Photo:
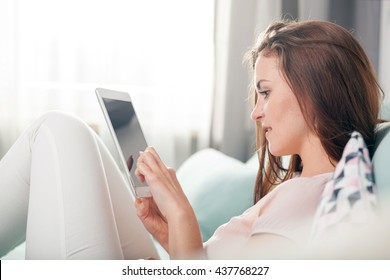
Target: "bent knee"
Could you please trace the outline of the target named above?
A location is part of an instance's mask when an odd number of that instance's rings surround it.
[[[66,112],[60,111],[51,111],[44,113],[40,118],[45,124],[50,125],[61,126],[65,128],[77,127],[81,127],[84,129],[88,127],[88,126],[83,120],[76,116]]]
[[[48,128],[52,133],[59,134],[63,137],[72,137],[77,136],[86,135],[90,136],[92,131],[88,125],[82,120],[76,116],[70,114],[65,112],[59,111],[49,111],[41,116],[33,125],[33,138],[39,131],[40,127],[44,126]]]

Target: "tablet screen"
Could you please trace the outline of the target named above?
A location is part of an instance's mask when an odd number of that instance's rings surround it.
[[[138,119],[133,108],[132,102],[120,100],[111,99],[103,97],[102,99],[104,103],[113,128],[125,161],[132,178],[131,178],[136,187],[146,187],[146,184],[141,184],[137,179],[135,175],[136,163],[138,159],[140,151],[146,150],[147,144]]]

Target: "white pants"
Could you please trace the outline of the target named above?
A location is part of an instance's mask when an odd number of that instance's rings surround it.
[[[77,118],[58,112],[50,112],[39,119],[28,129],[23,134],[0,161],[0,257],[26,240],[26,259],[118,259],[159,258],[152,239],[135,214],[134,200],[110,154],[98,137],[90,128]]]

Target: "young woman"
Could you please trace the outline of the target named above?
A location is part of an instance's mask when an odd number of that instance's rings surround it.
[[[138,199],[136,205],[139,216],[150,233],[155,236],[173,258],[228,258],[276,256],[297,245],[302,246],[309,237],[314,215],[318,206],[324,186],[331,176],[353,131],[360,132],[368,148],[372,149],[375,137],[375,129],[378,119],[380,92],[370,61],[360,45],[348,31],[334,23],[319,21],[277,22],[270,26],[250,53],[250,61],[254,71],[255,106],[251,117],[256,123],[260,165],[255,188],[255,205],[239,217],[220,227],[206,244],[202,244],[195,216],[176,178],[174,171],[166,168],[153,148],[148,148],[139,159],[137,171],[140,180],[149,183],[153,195],[153,199]],[[287,169],[283,169],[281,156],[292,155]]]
[[[0,162],[0,257],[26,239],[26,258],[51,259],[110,259],[159,257],[145,228],[159,241],[173,259],[190,258],[254,258],[283,253],[305,243],[309,236],[314,214],[318,206],[325,183],[329,180],[353,131],[360,132],[369,148],[373,146],[380,99],[379,88],[370,62],[359,44],[348,31],[332,23],[319,21],[277,22],[271,25],[250,52],[250,62],[254,72],[253,80],[255,105],[251,116],[257,127],[257,141],[260,165],[255,188],[255,205],[220,228],[206,244],[202,244],[199,228],[195,215],[175,175],[175,171],[165,166],[153,148],[147,148],[138,159],[136,173],[140,181],[147,181],[152,193],[152,198],[137,199],[135,203],[110,155],[97,136],[80,120],[62,113],[50,113],[43,116],[24,133]],[[280,157],[291,154],[290,165],[285,170]]]

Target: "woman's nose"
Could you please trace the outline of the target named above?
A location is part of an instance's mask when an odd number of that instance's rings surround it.
[[[251,118],[253,121],[257,121],[264,117],[264,113],[263,106],[264,105],[261,99],[259,98],[258,98],[255,105],[254,109],[253,109],[251,114]]]

